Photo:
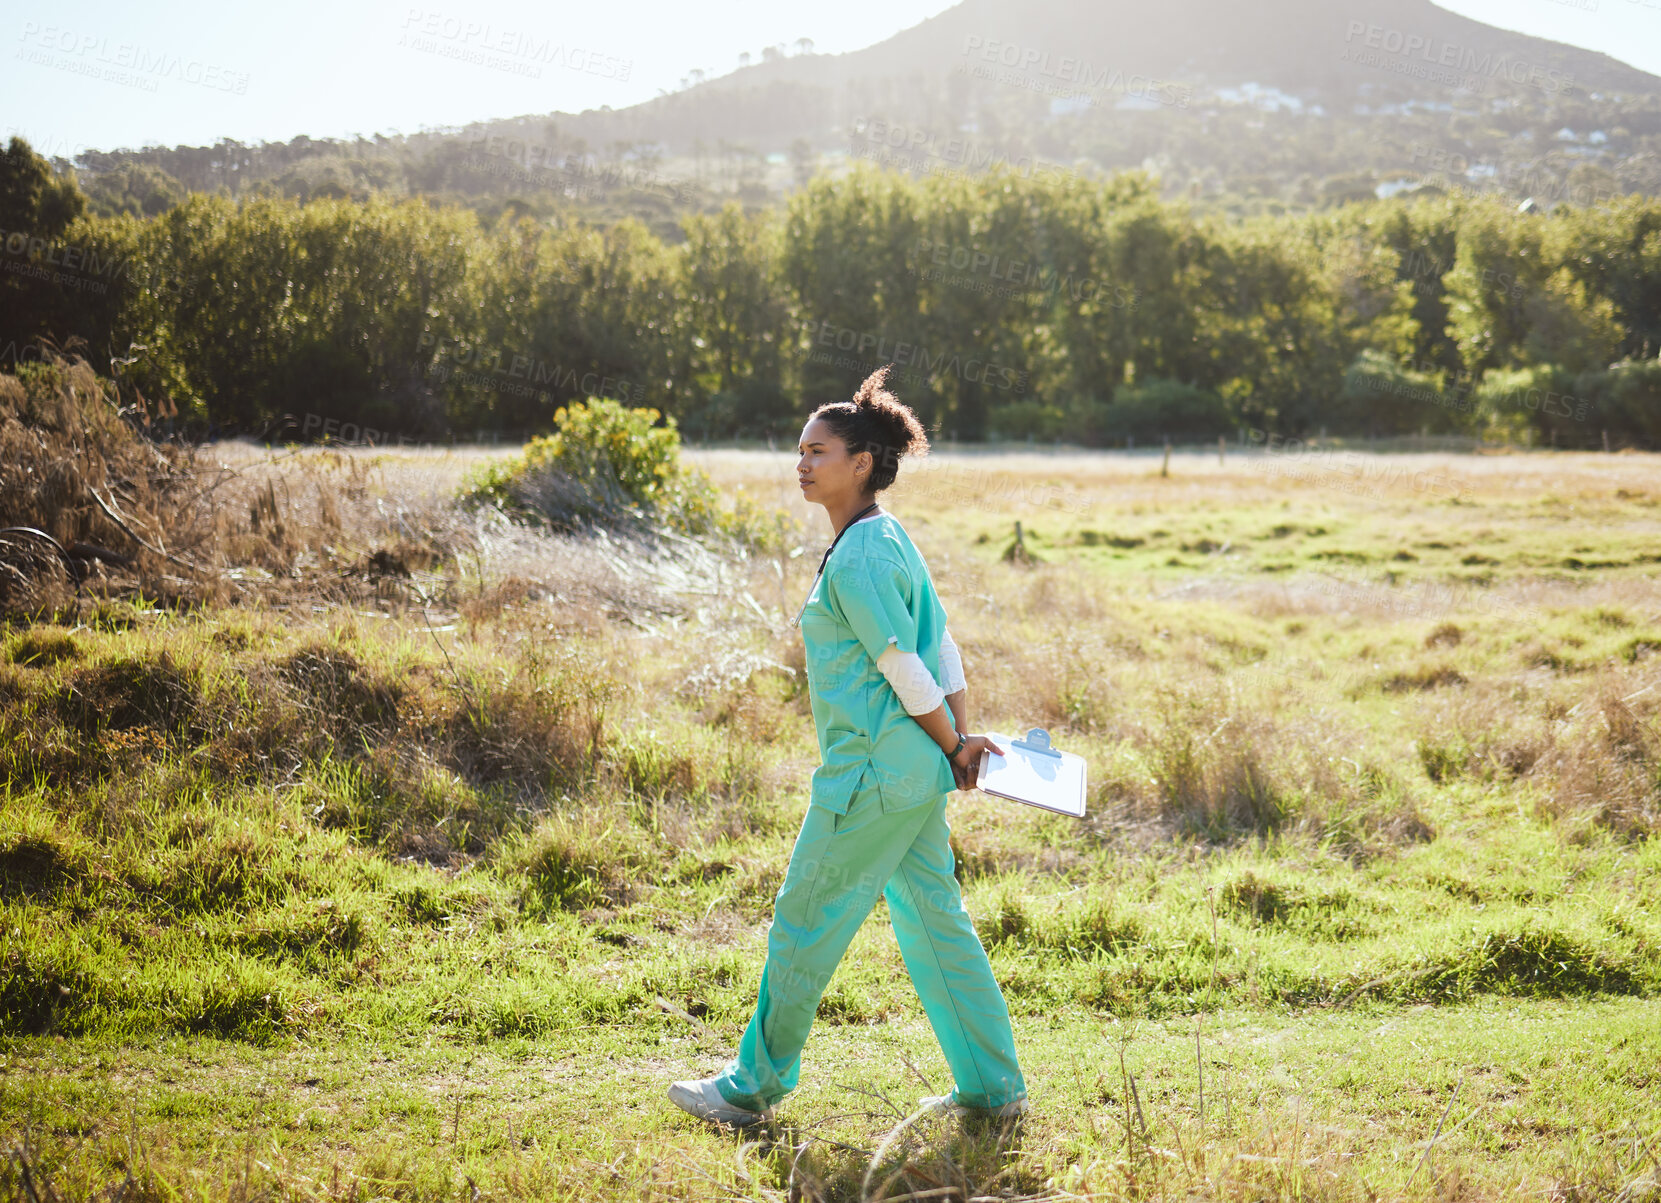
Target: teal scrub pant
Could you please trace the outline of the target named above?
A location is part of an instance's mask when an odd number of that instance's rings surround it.
[[[843,815],[810,803],[776,899],[756,1008],[734,1057],[715,1080],[720,1093],[732,1105],[760,1112],[797,1087],[801,1055],[820,999],[848,945],[874,905],[879,889],[885,896],[902,957],[953,1076],[955,1101],[970,1108],[993,1108],[1025,1096],[1026,1089],[1014,1049],[1008,1008],[967,912],[954,873],[945,812],[948,795],[894,812],[883,811],[876,789],[860,789]]]

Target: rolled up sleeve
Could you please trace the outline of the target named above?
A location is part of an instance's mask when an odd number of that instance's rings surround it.
[[[892,645],[877,659],[877,666],[894,690],[908,714],[914,716],[931,713],[938,709],[944,699],[944,692],[916,653],[902,653]]]
[[[835,567],[826,576],[827,601],[846,623],[875,662],[888,647],[895,647],[902,653],[917,653],[917,621],[910,609],[912,582],[903,564],[884,558],[872,558]]]
[[[949,694],[966,689],[966,682],[963,671],[960,654],[948,628],[942,628],[939,657],[941,669],[941,685],[945,693]]]

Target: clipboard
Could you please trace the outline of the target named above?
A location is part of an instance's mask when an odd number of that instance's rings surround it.
[[[1087,765],[1081,756],[1052,748],[1048,730],[1032,727],[1024,737],[1017,738],[994,732],[986,733],[1007,751],[1005,756],[983,750],[977,777],[977,788],[994,796],[1078,818],[1085,816],[1087,792]]]

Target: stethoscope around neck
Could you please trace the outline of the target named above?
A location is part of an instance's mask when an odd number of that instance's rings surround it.
[[[838,532],[825,552],[807,595],[791,624],[793,628],[799,629],[814,588],[823,574],[829,558],[844,534],[857,522],[873,510],[878,508],[879,503],[874,501],[849,520]]]

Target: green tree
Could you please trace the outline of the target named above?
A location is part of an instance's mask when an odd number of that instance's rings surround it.
[[[129,163],[93,177],[87,189],[88,197],[92,210],[102,217],[127,214],[153,218],[185,200],[187,191],[182,183],[159,166],[149,163]]]
[[[1632,195],[1603,208],[1557,210],[1552,219],[1562,226],[1562,266],[1585,288],[1588,297],[1608,300],[1611,317],[1619,331],[1618,358],[1647,359],[1661,355],[1661,199]]]
[[[1491,368],[1510,368],[1524,366],[1524,354],[1538,296],[1545,290],[1552,271],[1544,256],[1543,231],[1538,221],[1519,220],[1494,203],[1472,203],[1461,213],[1456,260],[1444,279],[1448,294],[1448,329],[1466,369],[1478,373]]]
[[[688,343],[676,320],[674,254],[637,222],[627,219],[604,231],[572,224],[544,231],[523,218],[485,244],[474,268],[478,286],[477,316],[441,312],[434,322],[451,378],[448,393],[452,421],[463,428],[484,426],[529,432],[549,429],[555,408],[572,400],[611,395],[633,405],[646,400],[667,414],[673,412],[689,392]]]
[[[1297,434],[1321,425],[1341,381],[1348,354],[1336,300],[1322,280],[1318,260],[1308,247],[1262,236],[1256,231],[1217,233],[1205,256],[1203,281],[1197,290],[1199,323],[1195,360],[1205,357],[1186,382],[1216,387],[1241,423]]]
[[[58,176],[49,162],[35,152],[25,139],[14,135],[0,157],[0,225],[8,234],[21,233],[31,238],[50,240],[59,238],[85,209],[86,200],[72,175]]]
[[[64,242],[64,235],[85,210],[85,199],[71,174],[62,176],[21,137],[13,136],[0,156],[0,276],[0,348],[24,345],[44,335],[67,336],[66,315],[78,307],[78,299],[70,294],[97,280],[88,280],[83,249]]]
[[[687,239],[679,249],[680,282],[677,291],[682,316],[676,328],[690,344],[688,394],[683,400],[682,423],[703,433],[754,435],[781,431],[795,423],[798,416],[786,395],[783,376],[786,350],[795,335],[787,293],[778,275],[779,223],[772,214],[746,217],[737,202],[729,202],[717,215],[689,217],[683,224]]]
[[[916,188],[898,175],[859,164],[842,179],[820,176],[791,197],[786,210],[781,269],[799,323],[796,347],[804,406],[849,397],[863,376],[896,354],[902,344],[918,347],[918,282],[910,275],[908,258],[921,232]],[[933,396],[907,397],[928,421],[934,417]]]

